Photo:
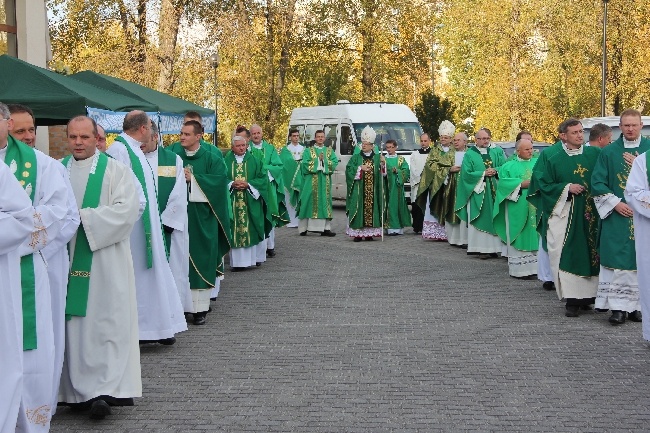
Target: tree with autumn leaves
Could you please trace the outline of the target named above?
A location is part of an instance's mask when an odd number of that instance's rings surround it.
[[[530,129],[538,140],[553,140],[556,125],[567,116],[588,117],[600,113],[600,57],[602,2],[591,0],[563,3],[534,0],[461,0],[432,2],[420,0],[319,0],[300,2],[288,0],[48,0],[54,62],[75,72],[88,69],[131,80],[208,107],[214,106],[215,84],[219,87],[219,130],[225,133],[240,124],[262,123],[268,137],[282,143],[291,111],[294,107],[334,103],[338,100],[399,102],[415,108],[431,90],[432,59],[436,94],[455,106],[454,123],[470,119],[475,127],[488,126],[496,139],[512,139],[519,129]],[[627,1],[609,0],[608,44],[609,48],[608,111],[613,115],[630,106],[650,112],[650,73],[645,67],[650,59],[650,9],[640,0]],[[216,84],[208,57],[218,49],[221,57]]]

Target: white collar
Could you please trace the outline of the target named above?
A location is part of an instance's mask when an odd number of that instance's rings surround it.
[[[450,148],[449,146],[441,146],[444,152],[448,152]]]
[[[185,149],[185,152],[187,156],[194,156],[200,149],[200,145],[196,150],[192,151]]]
[[[263,142],[261,142],[258,144],[252,143],[252,146],[258,149],[262,149],[263,147]]]
[[[483,155],[484,155],[488,153],[488,148],[486,147],[487,148],[476,147],[479,152]]]
[[[579,147],[578,149],[568,149],[567,145],[563,142],[562,143],[563,149],[564,149],[567,154],[567,155],[571,156],[582,155],[583,153],[584,145]]]
[[[392,155],[388,154],[387,155],[386,153],[385,158],[396,158],[399,156],[396,154]]]
[[[641,136],[639,136],[636,140],[630,141],[629,141],[623,137],[623,143],[625,148],[634,148],[639,146],[641,141]]]
[[[245,156],[245,154],[243,155],[234,155],[237,162],[238,163],[242,163]]]
[[[140,146],[142,143],[138,141],[126,133],[124,132],[119,135],[126,140],[132,147],[136,147],[140,148]]]
[[[368,152],[361,152],[362,154],[368,157],[369,156],[372,154],[372,151]]]

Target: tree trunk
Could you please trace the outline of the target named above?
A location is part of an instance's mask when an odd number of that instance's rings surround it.
[[[183,7],[181,3],[173,0],[161,0],[161,6],[159,28],[159,40],[160,54],[159,56],[161,67],[158,80],[158,90],[165,93],[169,93],[173,89],[174,83],[174,65],[176,57],[176,50],[180,20],[183,12]]]

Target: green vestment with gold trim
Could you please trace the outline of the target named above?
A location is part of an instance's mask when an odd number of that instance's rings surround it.
[[[260,160],[263,164],[263,170],[266,175],[269,186],[265,191],[263,196],[267,207],[267,212],[271,218],[274,227],[280,227],[286,225],[289,221],[288,213],[284,201],[284,191],[283,164],[276,148],[265,140],[262,140],[262,148],[258,150],[252,142],[249,143],[249,152]],[[269,180],[267,172],[271,174],[274,180]]]
[[[386,156],[386,168],[387,172],[386,179],[386,210],[385,227],[389,229],[400,229],[412,225],[411,215],[408,209],[404,188],[404,184],[410,179],[410,171],[408,163],[403,156],[391,157]]]
[[[595,165],[600,153],[600,149],[583,145],[582,154],[570,156],[563,150],[556,153],[548,159],[545,170],[539,179],[539,186],[541,194],[541,205],[545,215],[550,215],[562,197],[563,191],[568,184],[579,184],[585,187],[585,192],[576,195],[569,193],[568,199],[571,203],[565,237],[559,265],[559,270],[572,274],[585,277],[598,276],[600,268],[599,257],[597,249],[598,229],[600,219],[594,203],[591,185],[591,179]]]
[[[335,153],[332,148],[326,147],[311,146],[305,149],[303,153],[303,158],[300,165],[300,175],[302,179],[302,185],[296,213],[299,219],[332,219],[332,204],[331,177],[339,161]],[[318,170],[319,162],[319,157],[322,153],[324,155],[323,159],[322,170]]]
[[[377,228],[381,228],[381,216],[384,208],[383,197],[383,190],[385,189],[384,180],[381,172],[380,155],[373,151],[368,157],[362,153],[357,153],[351,157],[346,167],[347,198],[346,203],[346,211],[349,221],[349,227],[352,229],[361,229],[365,227]],[[360,179],[355,179],[359,168],[364,164],[370,166],[371,170],[367,172],[361,171]]]
[[[188,224],[190,259],[190,289],[207,289],[213,287],[218,276],[223,275],[223,257],[229,252],[231,243],[230,212],[226,198],[228,195],[226,169],[223,159],[201,145],[194,155],[188,156],[183,148],[177,149],[185,168],[190,166],[196,182],[209,202],[188,202]]]
[[[455,163],[455,150],[452,146],[446,153],[439,143],[432,147],[425,163],[417,193],[416,203],[425,213],[427,196],[429,200],[429,208],[432,215],[437,219],[440,224],[444,226],[445,221],[454,220],[455,190],[456,185],[449,182],[445,183],[448,178],[450,169]]]

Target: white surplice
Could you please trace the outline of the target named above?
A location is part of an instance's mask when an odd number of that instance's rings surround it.
[[[0,346],[2,350],[1,364],[2,368],[2,380],[0,380],[0,432],[5,433],[15,432],[22,392],[23,354],[22,300],[21,283],[20,258],[17,249],[34,230],[34,210],[28,197],[8,167],[0,162],[0,183],[2,190],[0,197],[0,253],[0,290],[2,297],[0,304]]]
[[[80,223],[80,218],[74,194],[65,167],[61,164],[52,164],[63,178],[67,189],[67,213],[61,229],[56,237],[50,240],[49,244],[41,251],[48,265],[47,271],[50,285],[54,342],[55,354],[51,411],[53,416],[56,412],[58,397],[58,391],[63,362],[65,343],[65,310],[69,269],[70,263],[67,245],[76,232]]]
[[[191,311],[192,301],[189,279],[189,239],[187,205],[187,184],[185,179],[182,159],[176,155],[176,180],[165,209],[161,213],[162,224],[174,229],[171,235],[171,242],[169,254],[169,264],[175,281],[182,307],[185,312]],[[158,147],[156,150],[145,155],[153,170],[156,186],[158,186]]]
[[[159,340],[173,337],[176,333],[187,330],[183,309],[174,278],[166,257],[160,216],[158,212],[158,203],[153,171],[146,157],[140,148],[140,143],[124,132],[120,135],[128,142],[131,149],[138,158],[143,169],[149,206],[153,266],[147,269],[147,262],[144,227],[141,219],[136,223],[131,234],[131,249],[136,281],[140,340]],[[129,153],[123,143],[115,141],[106,152],[116,159],[131,168]]]
[[[47,265],[41,253],[51,240],[57,237],[67,213],[67,190],[64,180],[55,165],[60,163],[35,149],[37,172],[33,203],[35,211],[35,226],[41,229],[36,235],[25,238],[18,250],[19,256],[33,255],[35,283],[37,349],[23,351],[23,388],[16,432],[48,432],[50,424],[55,357],[54,342],[54,334],[52,328],[52,306]],[[6,147],[0,151],[0,160],[5,161]]]
[[[452,245],[462,246],[468,244],[468,226],[466,221],[462,221],[458,224],[449,223],[447,220],[445,223],[445,230],[448,242]],[[455,160],[454,165],[460,167],[462,166],[462,161],[466,151],[455,151]],[[452,191],[455,197],[456,191]],[[455,205],[455,199],[454,201],[454,207]]]
[[[138,216],[139,206],[136,189],[131,171],[119,162],[109,159],[104,178],[98,207],[81,209],[80,216],[93,255],[86,317],[73,316],[66,324],[66,347],[58,399],[63,402],[76,403],[84,402],[101,395],[107,395],[119,398],[139,397],[142,393],[138,336],[138,321],[135,282],[132,258],[130,252],[130,235],[134,224],[140,223]],[[88,178],[92,164],[92,158],[80,161],[71,161],[70,179],[78,205],[82,204]],[[76,241],[76,235],[70,243],[70,251],[73,258]]]
[[[634,233],[636,249],[637,275],[641,310],[643,318],[642,326],[643,330],[643,338],[650,341],[650,257],[646,252],[646,246],[650,241],[650,186],[648,182],[646,159],[647,154],[643,153],[634,160],[627,182],[624,196],[627,204],[633,209]]]

